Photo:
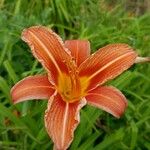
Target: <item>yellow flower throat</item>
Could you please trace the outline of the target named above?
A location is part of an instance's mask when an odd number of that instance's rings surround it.
[[[63,73],[59,76],[58,81],[58,92],[59,92],[61,96],[64,101],[72,103],[73,102],[81,100],[82,96],[83,98],[86,92],[85,91],[85,90],[87,87],[87,83],[83,88],[82,82],[83,78],[79,78],[78,75],[74,74],[68,74],[70,75]]]

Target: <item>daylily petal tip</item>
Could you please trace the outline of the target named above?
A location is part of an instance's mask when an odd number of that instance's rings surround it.
[[[15,101],[13,97],[15,97],[13,95],[14,87],[15,86],[13,86],[10,91],[11,101],[12,99],[13,104],[15,104]]]
[[[74,137],[74,131],[78,125],[80,121],[80,109],[86,104],[86,100],[84,99],[78,102],[72,103],[67,103],[62,100],[60,95],[57,94],[57,95],[51,97],[48,103],[48,107],[46,111],[45,112],[45,118],[44,116],[45,123],[45,127],[49,135],[52,139],[53,140],[55,149],[67,149],[71,143]],[[59,106],[59,110],[58,108]]]
[[[95,89],[90,91],[86,97],[88,103],[93,106],[101,109],[113,115],[114,117],[118,118],[122,117],[121,116],[124,112],[127,106],[127,101],[124,95],[119,90],[112,86],[101,86],[103,87],[98,87]]]
[[[38,31],[40,29],[49,29],[46,27],[42,26],[38,25],[40,26],[34,26],[27,28],[23,29],[22,34],[21,32],[21,36],[22,40],[26,40],[26,38],[25,38],[28,34],[28,33],[33,31],[36,30]]]
[[[70,51],[71,55],[74,59],[77,66],[81,66],[79,65],[86,60],[90,55],[90,50],[91,52],[90,46],[90,42],[87,40],[66,40],[65,43],[65,47]]]
[[[15,104],[26,100],[37,99],[46,99],[50,97],[54,92],[54,88],[53,87],[49,81],[47,75],[35,75],[33,76],[29,76],[21,80],[13,86],[10,92],[12,100],[13,103]]]
[[[118,114],[115,116],[115,117],[119,119],[120,118],[124,115],[125,112],[127,107],[128,107],[128,102],[125,96],[124,97],[124,93],[123,95],[122,92],[118,89],[112,86],[108,86],[111,88],[115,91],[116,91],[117,94],[121,97],[122,101],[123,103],[124,101],[124,106],[122,107],[125,107],[121,109],[123,110]]]
[[[20,81],[12,87],[10,91],[10,93],[11,99],[13,104],[15,104],[19,103],[16,98],[16,96],[15,91],[17,87],[20,82]],[[21,79],[21,81],[22,81],[22,80]]]
[[[57,38],[62,45],[64,45],[64,44],[61,38],[52,30],[50,30],[52,29],[41,25],[37,26],[34,26],[27,28],[23,30],[21,36],[24,41],[27,39],[25,38],[29,32],[33,32],[34,31],[38,32],[38,30],[41,31],[45,31],[43,32],[48,31],[49,32],[56,37],[57,37]]]

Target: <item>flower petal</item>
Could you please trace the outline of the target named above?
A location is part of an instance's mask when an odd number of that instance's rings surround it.
[[[45,124],[47,131],[49,135],[52,139],[53,140],[55,149],[57,149],[64,150],[68,148],[72,141],[74,136],[74,131],[79,123],[80,121],[79,111],[86,103],[85,99],[83,100],[72,103],[67,103],[62,100],[61,96],[57,94],[58,95],[53,95],[50,99],[48,103],[48,109],[46,110],[45,117]]]
[[[90,42],[86,40],[67,40],[66,42],[65,40],[65,45],[71,52],[71,54],[75,59],[77,66],[78,66],[85,60],[89,57],[90,53]]]
[[[22,34],[22,39],[26,42],[27,42],[30,47],[32,51],[34,56],[39,60],[48,72],[51,77],[50,76],[50,80],[52,80],[52,82],[57,83],[57,79],[58,75],[62,73],[62,72],[66,73],[70,72],[69,71],[68,67],[72,67],[73,63],[71,55],[68,53],[71,51],[69,51],[65,48],[63,43],[60,37],[51,30],[41,26],[34,26],[24,30]]]
[[[127,106],[127,101],[125,97],[119,90],[114,87],[102,86],[104,87],[98,87],[95,89],[89,92],[87,96],[86,97],[87,103],[94,106],[106,111],[107,112],[118,118],[124,113],[125,109]]]
[[[34,99],[49,99],[50,97],[54,92],[53,86],[52,86],[48,80],[48,79],[47,75],[34,75],[36,76],[31,76],[27,77],[20,81],[16,84],[15,84],[11,90],[11,96],[14,104],[15,103],[22,102],[22,101]]]
[[[100,49],[95,53],[88,58],[85,62],[83,62],[79,68],[79,76],[82,77],[86,77],[84,82],[88,84],[88,89],[95,88],[95,86],[98,86],[98,84],[102,84],[108,80],[114,78],[130,67],[135,61],[137,54],[133,51],[131,47],[130,47],[126,44],[110,44]]]

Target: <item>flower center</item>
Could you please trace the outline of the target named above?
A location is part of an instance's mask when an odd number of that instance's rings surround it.
[[[81,87],[82,84],[81,83],[82,79],[81,81],[79,77],[77,76],[79,75],[74,74],[70,74],[68,75],[64,73],[60,76],[59,75],[58,82],[58,92],[59,92],[61,96],[64,101],[72,103],[73,102],[81,100],[81,99],[85,94],[84,88]]]

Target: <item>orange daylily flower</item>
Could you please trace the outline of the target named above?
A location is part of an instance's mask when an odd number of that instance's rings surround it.
[[[48,99],[48,107],[45,113],[45,126],[48,133],[52,140],[53,140],[55,149],[64,150],[68,148],[72,141],[74,136],[74,131],[79,123],[80,121],[80,117],[79,113],[81,108],[87,104],[97,107],[108,112],[114,116],[118,118],[123,114],[127,105],[127,101],[124,95],[118,90],[114,87],[110,86],[102,86],[105,82],[109,80],[114,78],[130,67],[135,61],[137,54],[126,44],[111,44],[99,49],[98,51],[91,55],[90,54],[90,43],[85,40],[67,40],[64,44],[60,37],[51,30],[41,26],[35,26],[27,29],[23,31],[22,35],[22,39],[27,42],[31,49],[33,54],[39,61],[47,71],[47,75],[36,75],[27,77],[19,82],[12,88],[11,93],[13,102],[16,103],[32,99]]]

